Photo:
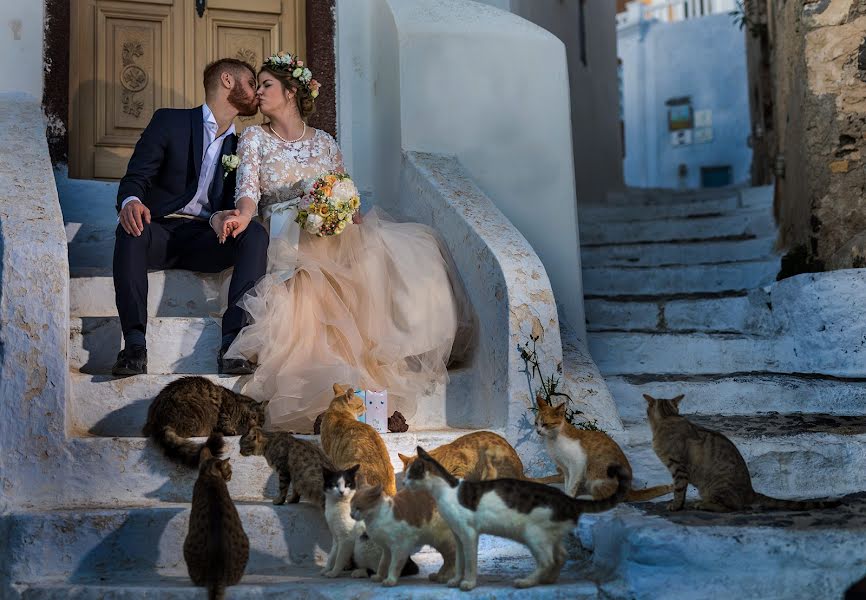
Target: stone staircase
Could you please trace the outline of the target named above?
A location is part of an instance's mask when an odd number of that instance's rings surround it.
[[[670,515],[661,503],[618,507],[614,512],[582,518],[580,538],[584,547],[593,550],[593,565],[617,574],[605,591],[615,597],[666,598],[744,597],[751,598],[838,598],[849,584],[866,574],[866,554],[861,548],[866,522],[863,518],[866,473],[866,369],[849,359],[844,336],[822,343],[832,330],[844,331],[829,294],[823,305],[809,304],[801,290],[854,276],[849,274],[806,275],[775,283],[780,258],[773,251],[772,189],[768,187],[695,192],[631,191],[611,197],[606,205],[580,210],[582,255],[589,349],[615,399],[625,430],[613,435],[626,448],[637,479],[659,484],[671,480],[652,449],[642,393],[668,398],[685,393],[681,409],[696,421],[728,435],[745,455],[757,491],[780,497],[847,496],[846,506],[838,510],[812,513],[714,515],[691,512]]]

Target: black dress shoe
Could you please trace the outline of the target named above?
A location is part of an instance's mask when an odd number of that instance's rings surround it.
[[[218,372],[222,375],[245,375],[252,374],[255,370],[255,365],[251,362],[245,359],[239,358],[224,358],[226,348],[219,351],[218,362]]]
[[[112,374],[116,376],[129,376],[143,374],[147,374],[147,352],[145,347],[141,346],[133,346],[129,348],[125,348],[119,353],[116,361],[111,370]]]

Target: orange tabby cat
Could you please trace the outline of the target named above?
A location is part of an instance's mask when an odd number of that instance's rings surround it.
[[[525,477],[523,463],[516,451],[505,438],[495,433],[487,431],[477,431],[465,435],[447,444],[440,446],[428,453],[455,477],[472,481],[488,480],[500,478],[524,479],[544,483],[558,483],[563,482],[562,474],[538,479]],[[417,457],[398,454],[403,463],[405,474]]]
[[[355,395],[351,387],[344,387],[335,383],[333,387],[335,395],[328,408],[323,414],[321,425],[321,442],[323,450],[338,470],[345,470],[357,464],[361,465],[359,474],[370,485],[381,484],[385,493],[392,496],[396,494],[395,474],[384,442],[376,430],[367,424],[357,421],[357,417],[366,411],[364,401]]]
[[[618,485],[617,479],[609,476],[608,467],[613,464],[621,466],[631,479],[632,470],[628,460],[618,444],[604,432],[578,429],[565,419],[565,404],[552,406],[539,396],[537,400],[538,408],[535,423],[537,433],[544,438],[549,454],[565,477],[565,492],[572,496],[588,494],[594,499],[606,498],[614,493]],[[648,500],[672,492],[673,485],[660,485],[641,490],[630,490],[626,496],[625,501],[639,501]]]

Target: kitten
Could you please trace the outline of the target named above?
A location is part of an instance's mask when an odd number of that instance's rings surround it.
[[[353,519],[351,515],[351,502],[356,493],[359,465],[354,465],[351,469],[336,471],[326,467],[322,467],[323,486],[325,498],[325,517],[332,536],[332,545],[327,562],[321,573],[328,577],[338,577],[349,565],[350,561],[354,562],[355,568],[352,573],[352,577],[367,577],[368,571],[377,572],[383,550],[366,535],[364,523]],[[403,575],[417,574],[419,570],[416,564],[410,559],[405,565]]]
[[[565,419],[565,405],[552,406],[542,398],[537,397],[538,409],[535,420],[536,431],[544,440],[548,453],[565,476],[565,492],[571,496],[588,495],[595,499],[607,498],[618,488],[618,481],[608,475],[608,465],[615,464],[621,466],[628,477],[632,478],[632,470],[629,461],[617,443],[604,432],[578,429]],[[640,490],[630,490],[625,501],[643,501],[670,493],[674,487],[670,485],[660,485]]]
[[[457,478],[473,481],[503,478],[525,479],[545,483],[558,483],[564,481],[561,474],[538,479],[525,477],[522,461],[516,451],[505,438],[495,433],[487,431],[477,431],[465,435],[449,443],[436,448],[428,453]],[[403,463],[405,473],[417,457],[397,454]]]
[[[237,584],[242,577],[249,557],[249,543],[236,508],[225,485],[231,478],[232,471],[228,459],[214,458],[209,445],[202,449],[198,478],[194,486],[188,532],[183,548],[184,557],[190,577],[195,585],[208,588],[210,599],[224,599],[225,587]]]
[[[232,435],[245,432],[253,422],[264,424],[267,402],[259,403],[253,399],[218,385],[202,377],[194,376],[176,379],[161,390],[149,407],[147,422],[143,429],[143,436],[152,436],[157,444],[161,446],[167,456],[191,467],[196,467],[203,445],[184,438],[209,436],[213,433]],[[211,453],[220,454],[221,447],[211,447]]]
[[[358,521],[363,521],[368,537],[382,548],[381,559],[373,579],[389,587],[397,584],[400,571],[413,551],[424,545],[431,545],[443,556],[443,564],[438,573],[430,575],[430,581],[445,582],[452,578],[455,570],[456,540],[448,525],[439,513],[434,500],[428,492],[403,489],[392,497],[383,494],[381,484],[374,487],[365,487],[356,493],[351,502],[351,516]]]
[[[286,502],[290,483],[293,491],[288,503],[298,503],[302,497],[321,508],[325,507],[325,498],[323,488],[322,467],[333,467],[320,447],[313,442],[299,439],[286,432],[265,432],[258,425],[254,425],[240,440],[240,452],[242,456],[263,455],[279,476],[279,495],[273,500],[273,504],[280,505]]]
[[[491,534],[521,542],[529,548],[537,564],[536,570],[527,577],[515,580],[514,584],[522,589],[540,583],[555,583],[568,556],[562,538],[574,528],[581,513],[606,511],[624,499],[628,491],[631,477],[620,464],[610,464],[608,475],[618,481],[617,490],[609,497],[602,500],[584,500],[573,498],[553,487],[523,480],[507,479],[473,482],[457,479],[422,449],[417,447],[418,459],[410,466],[406,479],[408,489],[428,490],[435,499],[440,513],[456,536],[457,546],[456,575],[447,582],[449,586],[459,586],[464,591],[473,589],[477,582],[477,547],[479,534]]]
[[[696,509],[725,512],[754,508],[782,510],[808,510],[838,507],[842,502],[813,500],[803,501],[785,500],[768,497],[754,491],[746,462],[734,444],[726,437],[720,433],[694,424],[679,414],[679,404],[684,396],[680,395],[672,399],[656,399],[644,393],[647,403],[647,414],[653,436],[653,447],[658,457],[671,473],[673,478],[674,498],[667,508],[673,512],[684,508],[686,490],[690,482],[698,491],[702,500],[694,505]]]
[[[344,388],[338,384],[333,385],[335,397],[323,415],[321,426],[321,441],[324,452],[337,469],[346,469],[355,464],[361,464],[360,473],[367,484],[374,485],[381,483],[386,494],[393,495],[397,492],[394,472],[387,449],[380,435],[369,425],[360,422],[355,419],[365,411],[364,401],[355,395],[351,387]]]

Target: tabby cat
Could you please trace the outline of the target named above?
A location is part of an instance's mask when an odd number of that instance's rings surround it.
[[[290,483],[293,491],[288,503],[297,503],[302,498],[324,509],[325,505],[322,472],[323,467],[333,467],[321,448],[313,442],[296,438],[288,432],[265,432],[257,425],[253,425],[240,441],[240,452],[242,456],[263,455],[279,477],[279,495],[273,500],[273,504],[280,505],[286,502]]]
[[[536,431],[544,440],[549,454],[565,477],[565,492],[572,496],[588,495],[595,499],[607,498],[618,488],[618,481],[608,475],[608,465],[615,464],[620,465],[628,477],[632,478],[632,470],[629,461],[617,443],[604,432],[578,429],[565,418],[565,404],[553,406],[538,396],[537,401],[538,409],[535,420]],[[630,490],[625,501],[645,501],[669,493],[674,489],[672,485],[661,485],[639,490]]]
[[[608,476],[618,481],[618,487],[612,495],[602,500],[584,500],[573,498],[551,486],[518,479],[500,479],[474,482],[457,479],[419,446],[417,450],[419,459],[412,464],[405,477],[408,489],[429,491],[435,499],[440,513],[454,533],[457,541],[456,574],[448,583],[449,587],[459,585],[463,591],[474,589],[477,582],[477,547],[479,534],[490,534],[515,540],[527,546],[537,562],[536,570],[527,577],[515,580],[514,584],[521,589],[543,583],[555,583],[567,558],[562,538],[574,528],[581,513],[608,510],[624,499],[628,491],[631,478],[621,465],[614,463],[609,466]]]
[[[246,432],[253,422],[264,424],[267,402],[259,403],[253,399],[218,385],[203,377],[191,376],[177,379],[163,388],[149,406],[147,422],[143,429],[143,435],[152,437],[163,449],[167,456],[191,467],[196,467],[203,446],[185,438],[209,436],[213,433],[236,435]],[[222,447],[210,449],[214,453],[219,453]]]
[[[357,421],[357,417],[366,411],[363,399],[355,395],[353,389],[334,384],[333,388],[336,395],[323,415],[321,426],[321,443],[325,453],[337,469],[346,469],[356,464],[360,464],[360,474],[368,484],[373,485],[381,483],[386,493],[393,496],[396,492],[396,485],[394,472],[387,449],[380,435],[370,425]]]
[[[214,458],[209,444],[201,450],[199,475],[194,487],[188,533],[183,546],[183,552],[189,575],[195,585],[207,587],[210,600],[224,599],[226,587],[237,584],[242,577],[249,557],[249,543],[236,508],[227,489],[226,482],[231,479],[232,471],[228,459]]]
[[[368,537],[382,548],[382,556],[373,579],[389,587],[397,584],[399,575],[411,553],[424,545],[431,545],[443,556],[443,564],[438,572],[430,575],[430,581],[445,582],[453,577],[455,569],[456,541],[453,533],[438,511],[434,500],[428,492],[404,489],[392,497],[383,494],[381,485],[363,487],[357,492],[351,502],[351,516],[357,521],[363,521]]]
[[[478,431],[464,435],[449,443],[433,449],[428,453],[455,477],[472,481],[502,478],[527,479],[541,483],[558,483],[564,481],[561,474],[538,479],[525,477],[522,461],[516,451],[505,438],[495,433],[487,431]],[[405,473],[417,457],[397,454],[403,463]]]
[[[746,462],[734,444],[722,434],[695,424],[679,414],[679,404],[684,396],[680,395],[672,399],[656,399],[644,393],[647,404],[647,414],[653,436],[653,447],[658,457],[671,473],[673,478],[674,498],[668,507],[672,512],[684,509],[686,492],[689,482],[698,489],[702,501],[695,504],[695,508],[708,511],[723,512],[735,511],[751,508],[786,510],[808,510],[838,507],[842,502],[812,500],[804,501],[786,500],[769,497],[754,491]]]

